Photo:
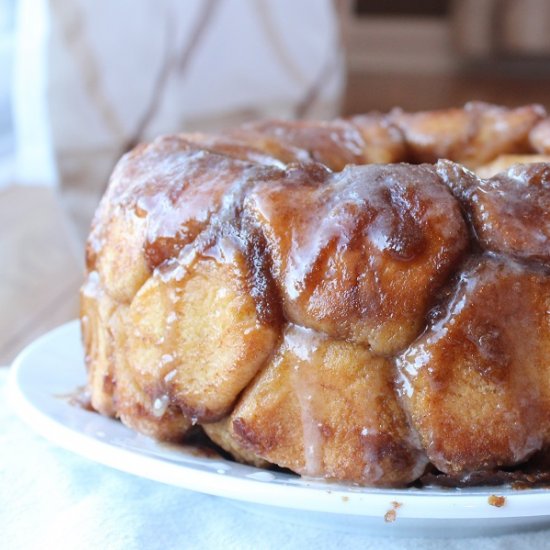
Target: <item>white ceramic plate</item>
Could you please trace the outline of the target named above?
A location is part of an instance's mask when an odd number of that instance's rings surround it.
[[[10,397],[20,416],[37,431],[60,446],[111,467],[139,476],[188,489],[228,498],[255,511],[279,516],[286,520],[391,536],[469,536],[510,532],[525,529],[550,526],[550,489],[515,491],[507,488],[382,490],[361,488],[304,479],[289,474],[267,471],[221,459],[203,456],[191,447],[166,446],[131,431],[118,422],[71,405],[65,397],[86,381],[78,321],[73,321],[45,335],[26,348],[14,362],[10,382]],[[505,505],[501,507],[490,506],[488,500],[491,495],[505,496]]]

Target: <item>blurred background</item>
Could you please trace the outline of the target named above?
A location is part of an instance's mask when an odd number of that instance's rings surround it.
[[[546,0],[214,0],[0,0],[0,364],[7,364],[23,345],[44,331],[78,315],[78,289],[82,277],[83,244],[92,215],[117,158],[134,145],[162,133],[182,131],[211,131],[261,117],[326,118],[400,106],[409,111],[457,106],[474,99],[512,106],[536,101],[550,110],[550,3]]]

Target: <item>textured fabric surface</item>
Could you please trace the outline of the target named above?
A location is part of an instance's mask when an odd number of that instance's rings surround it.
[[[330,118],[338,114],[345,81],[345,68],[342,30],[351,2],[326,0],[265,0],[252,2],[240,0],[160,0],[120,0],[116,2],[89,2],[85,0],[18,0],[14,51],[13,118],[15,148],[13,176],[17,182],[60,184],[66,205],[83,238],[87,231],[91,216],[117,159],[135,145],[163,133],[217,130],[249,120],[274,116],[318,118]]]
[[[8,369],[0,367],[0,547],[7,550],[30,549],[90,549],[129,550],[186,548],[195,549],[320,549],[342,548],[351,549],[438,549],[455,550],[481,548],[485,550],[499,549],[550,548],[550,531],[486,538],[445,540],[429,539],[386,539],[287,523],[242,510],[224,499],[199,494],[145,480],[104,467],[56,447],[36,434],[16,417],[8,403],[7,389]]]

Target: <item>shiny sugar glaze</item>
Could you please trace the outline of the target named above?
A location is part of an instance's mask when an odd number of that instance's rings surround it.
[[[472,166],[493,159],[500,152],[524,152],[534,146],[542,153],[545,124],[539,107],[505,108],[475,104],[464,109],[410,115],[397,111],[325,123],[269,121],[251,124],[218,136],[168,136],[130,152],[119,163],[96,215],[87,248],[88,279],[82,290],[82,315],[93,407],[119,417],[133,428],[161,439],[180,440],[193,423],[223,423],[211,432],[215,442],[243,461],[261,458],[305,475],[368,485],[400,486],[421,477],[428,462],[456,480],[524,462],[550,444],[550,218],[550,164],[517,165],[485,181],[453,159]],[[406,162],[436,159],[443,154],[451,158],[434,164],[411,164]]]

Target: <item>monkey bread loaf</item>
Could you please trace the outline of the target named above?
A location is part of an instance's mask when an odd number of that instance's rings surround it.
[[[265,467],[280,466],[302,475],[369,486],[406,486],[432,471],[457,481],[518,467],[550,447],[550,121],[540,105],[511,108],[472,102],[463,108],[414,113],[395,110],[326,122],[269,120],[245,125],[216,135],[186,134],[167,136],[137,147],[120,159],[95,216],[87,245],[87,278],[81,290],[81,319],[92,408],[158,440],[183,441],[195,424],[238,461]]]

